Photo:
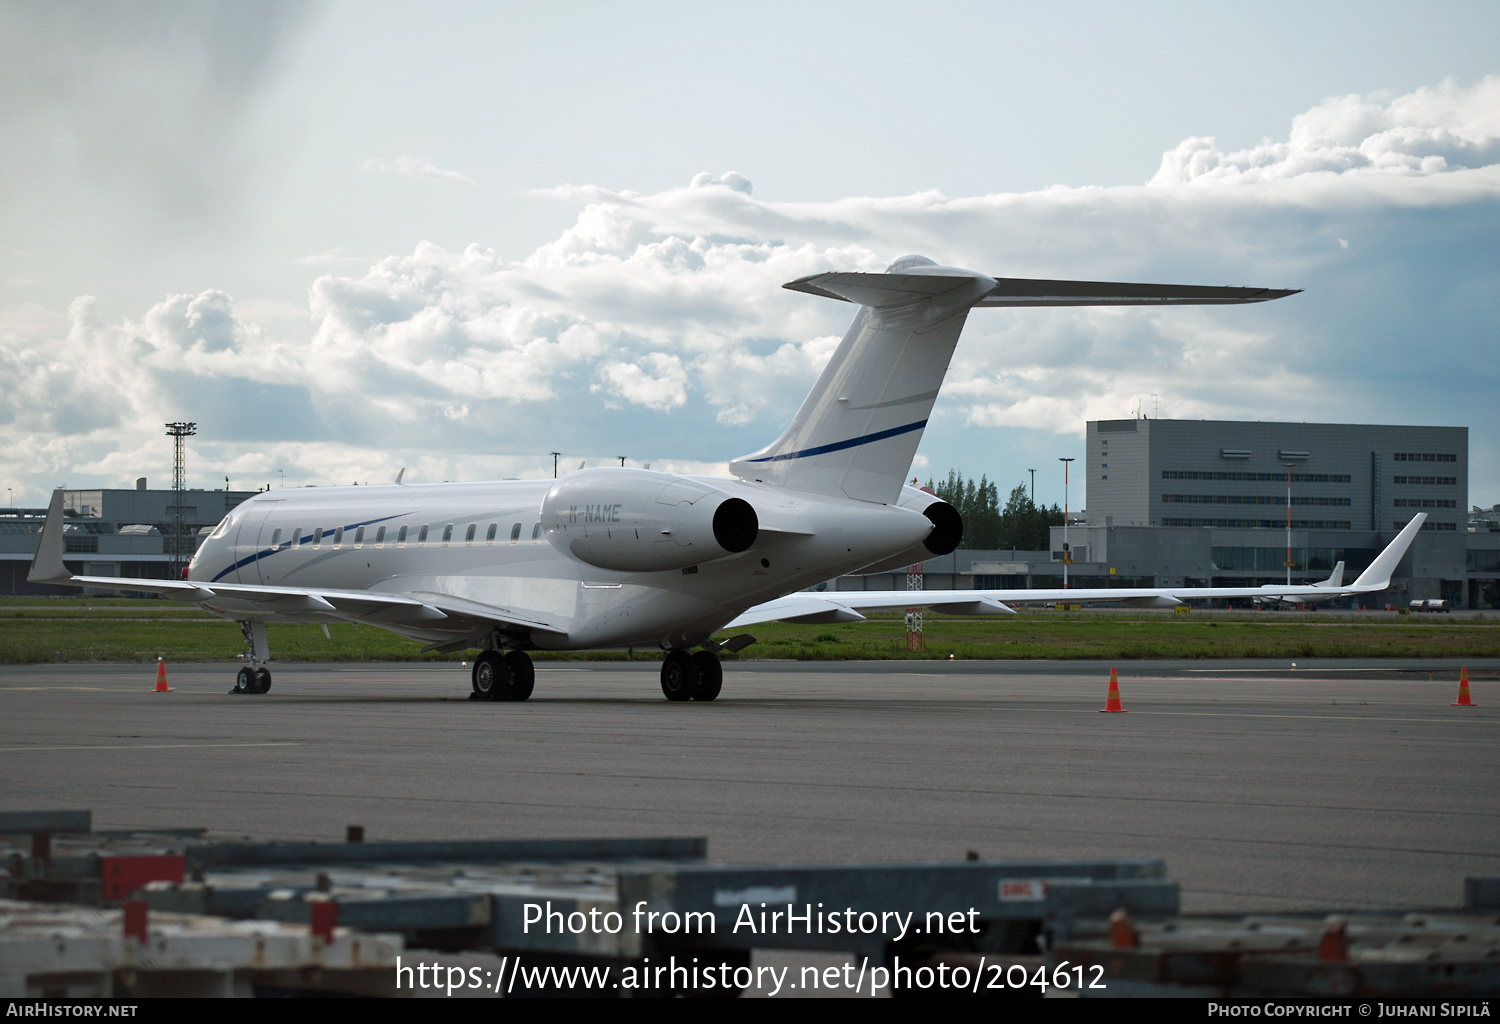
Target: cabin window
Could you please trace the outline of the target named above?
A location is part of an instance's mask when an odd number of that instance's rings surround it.
[[[301,538],[302,532],[301,528],[295,528],[290,544],[293,547],[298,546],[301,542]]]
[[[334,529],[334,539],[333,546],[336,548],[340,547],[343,539],[344,528],[341,526]]]
[[[429,524],[423,524],[419,529],[418,538],[417,542],[419,546],[425,546],[429,530]]]
[[[271,539],[271,546],[274,547],[279,544],[282,531],[281,529],[275,529]]]
[[[380,526],[377,530],[375,540],[376,547],[383,547],[386,530],[385,526]]]
[[[448,546],[450,545],[455,525],[450,523],[445,526],[442,536],[442,542],[443,546]]]
[[[513,545],[518,543],[519,541],[522,524],[520,523],[515,523],[512,528],[510,535],[510,543]]]
[[[493,545],[496,539],[498,524],[492,522],[488,527],[486,537],[486,543],[489,545]]]
[[[531,535],[532,544],[539,543],[541,538],[542,530],[540,522],[537,522],[534,526]]]
[[[354,548],[362,548],[365,531],[365,526],[361,526],[356,529],[354,541]]]
[[[467,526],[465,537],[465,545],[472,545],[476,534],[477,524],[472,523]]]
[[[322,532],[321,526],[313,529],[311,537],[312,546],[316,548],[321,546]]]
[[[409,526],[403,524],[399,529],[397,539],[397,547],[404,547],[406,544]]]

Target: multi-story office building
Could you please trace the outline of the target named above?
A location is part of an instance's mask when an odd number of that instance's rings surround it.
[[[1466,555],[1468,532],[1468,430],[1461,427],[1128,419],[1087,422],[1086,447],[1087,514],[1084,526],[1069,526],[1071,554],[1080,576],[1152,576],[1165,586],[1189,581],[1228,586],[1323,579],[1339,560],[1352,578],[1418,511],[1429,514],[1423,532],[1397,571],[1392,590],[1371,603],[1390,603],[1420,597],[1442,597],[1459,604],[1478,600]],[[1053,547],[1061,558],[1061,528],[1054,528]]]

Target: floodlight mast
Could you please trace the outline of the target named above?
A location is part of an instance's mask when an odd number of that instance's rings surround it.
[[[1291,542],[1291,516],[1292,510],[1291,475],[1292,463],[1285,463],[1287,492],[1286,515],[1286,557],[1285,561],[1287,586],[1291,585],[1291,575],[1293,566]]]
[[[1071,457],[1060,457],[1059,461],[1063,462],[1065,473],[1064,533],[1062,560],[1064,572],[1063,577],[1063,589],[1068,589],[1068,567],[1071,562],[1071,553],[1068,541],[1068,477],[1069,463],[1076,460]]]
[[[166,424],[166,434],[174,439],[174,504],[171,509],[173,525],[172,536],[172,578],[180,577],[186,561],[183,557],[184,536],[185,466],[185,438],[196,435],[196,422],[174,422]]]

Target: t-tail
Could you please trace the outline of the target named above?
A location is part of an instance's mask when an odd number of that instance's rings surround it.
[[[1293,294],[1286,290],[993,278],[973,271],[941,266],[924,257],[912,255],[895,260],[884,274],[844,272],[823,273],[789,282],[786,288],[860,304],[862,308],[790,425],[773,443],[731,462],[730,469],[739,478],[794,490],[887,504],[897,502],[968,314],[975,306],[1145,305],[1254,303]]]

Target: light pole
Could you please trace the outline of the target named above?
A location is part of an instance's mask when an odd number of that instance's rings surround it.
[[[625,468],[626,456],[618,456],[620,462],[621,468]]]
[[[280,479],[280,488],[284,488],[284,470],[279,469],[276,471],[279,475]]]
[[[1030,475],[1031,487],[1031,493],[1030,495],[1033,506],[1035,505],[1035,475],[1036,469],[1030,467],[1028,471]]]
[[[1286,474],[1287,501],[1286,506],[1286,558],[1285,562],[1287,586],[1291,585],[1291,575],[1293,564],[1291,553],[1291,513],[1292,509],[1291,486],[1291,472],[1292,464],[1285,464]]]
[[[1068,566],[1071,562],[1071,555],[1068,540],[1068,478],[1069,464],[1076,459],[1069,457],[1060,457],[1059,461],[1064,462],[1065,478],[1064,532],[1063,558],[1062,559],[1064,571],[1063,590],[1068,588]]]
[[[558,459],[561,453],[556,451],[550,452],[554,459],[554,479],[557,479],[558,475]]]

